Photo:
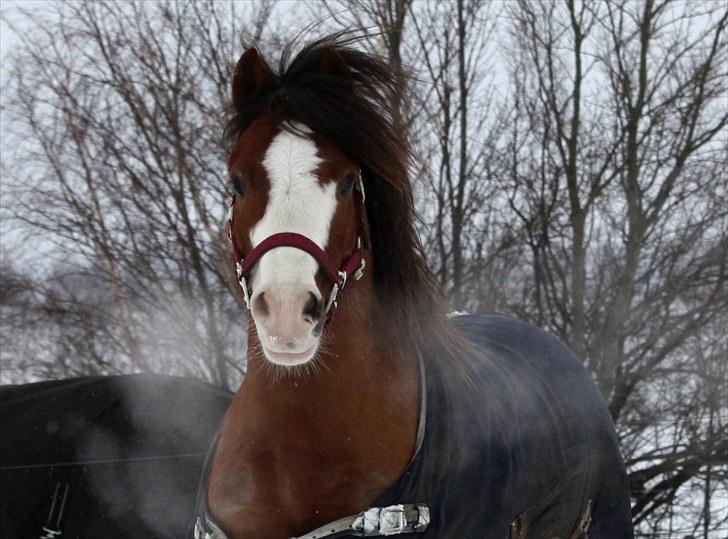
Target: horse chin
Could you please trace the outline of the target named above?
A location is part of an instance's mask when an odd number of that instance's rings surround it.
[[[284,367],[293,367],[302,365],[311,361],[314,357],[318,348],[318,340],[316,340],[309,347],[297,352],[280,352],[271,350],[264,346],[262,348],[266,359],[272,363]]]

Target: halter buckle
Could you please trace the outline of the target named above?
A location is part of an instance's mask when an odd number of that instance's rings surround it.
[[[332,306],[336,306],[336,298],[338,294],[340,288],[338,283],[335,282],[329,295],[325,309],[325,314],[326,312],[327,316],[330,311]],[[343,287],[343,282],[342,285]]]
[[[243,292],[244,300],[246,308],[250,311],[250,303],[249,290],[247,286],[247,282],[245,277],[243,273],[242,261],[235,261],[235,268],[239,286],[242,288]]]
[[[245,277],[241,277],[239,283],[243,291],[244,300],[246,308],[250,311],[250,300],[249,291]]]

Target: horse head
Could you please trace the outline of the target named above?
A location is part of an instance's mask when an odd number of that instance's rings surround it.
[[[242,129],[233,145],[228,162],[229,175],[233,194],[230,216],[230,236],[239,279],[252,317],[260,348],[268,360],[283,367],[308,363],[317,355],[324,327],[333,319],[341,294],[350,281],[361,278],[367,261],[368,230],[360,165],[324,133],[315,132],[291,103],[298,98],[301,106],[313,97],[312,106],[323,106],[320,96],[311,96],[308,87],[286,86],[268,67],[255,49],[248,49],[239,60],[234,73],[232,88],[233,102],[240,117],[256,110],[255,117]],[[351,81],[345,59],[333,48],[322,48],[297,77],[337,85],[344,101]],[[371,288],[366,280],[359,288]]]

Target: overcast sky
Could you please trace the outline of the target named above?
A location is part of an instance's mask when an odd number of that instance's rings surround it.
[[[16,31],[22,31],[23,27],[20,22],[22,18],[20,11],[23,10],[36,11],[42,14],[50,12],[53,9],[51,0],[0,0],[0,75],[4,82],[4,74],[6,66],[6,56],[8,51],[19,41]]]

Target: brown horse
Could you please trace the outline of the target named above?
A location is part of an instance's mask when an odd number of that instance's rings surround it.
[[[517,412],[511,398],[500,397],[503,386],[519,393],[516,373],[502,373],[503,364],[482,359],[500,354],[447,320],[445,306],[427,268],[414,228],[407,145],[391,119],[398,84],[386,63],[333,38],[316,41],[291,58],[286,54],[275,72],[255,49],[248,49],[236,65],[232,85],[233,115],[226,133],[231,145],[228,167],[233,196],[230,215],[230,233],[238,277],[251,315],[248,319],[248,373],[225,416],[202,482],[202,503],[195,536],[284,539],[297,536],[318,537],[405,534],[433,537],[505,537],[509,530],[525,534],[526,523],[553,535],[575,537],[586,529],[597,495],[584,493],[597,477],[578,468],[571,473],[580,493],[559,506],[547,480],[528,483],[539,474],[522,464],[529,459],[505,445],[504,438],[519,448],[529,439],[540,443],[557,431],[558,462],[575,461],[568,447],[583,446],[558,411],[527,436],[523,427],[508,428],[506,417],[524,418],[544,408],[539,399]],[[579,392],[574,393],[574,405],[590,411],[585,421],[606,425],[598,442],[609,447],[619,495],[615,503],[623,521],[624,476],[606,409],[577,362],[568,357],[568,370],[596,404],[579,403]],[[453,507],[452,492],[460,492],[472,499],[461,506]],[[454,438],[455,427],[462,424],[471,439]],[[442,467],[417,480],[416,468]],[[491,508],[471,489],[489,491]],[[569,356],[549,338],[555,356]],[[531,501],[539,493],[552,505]],[[461,459],[461,447],[473,447]]]

